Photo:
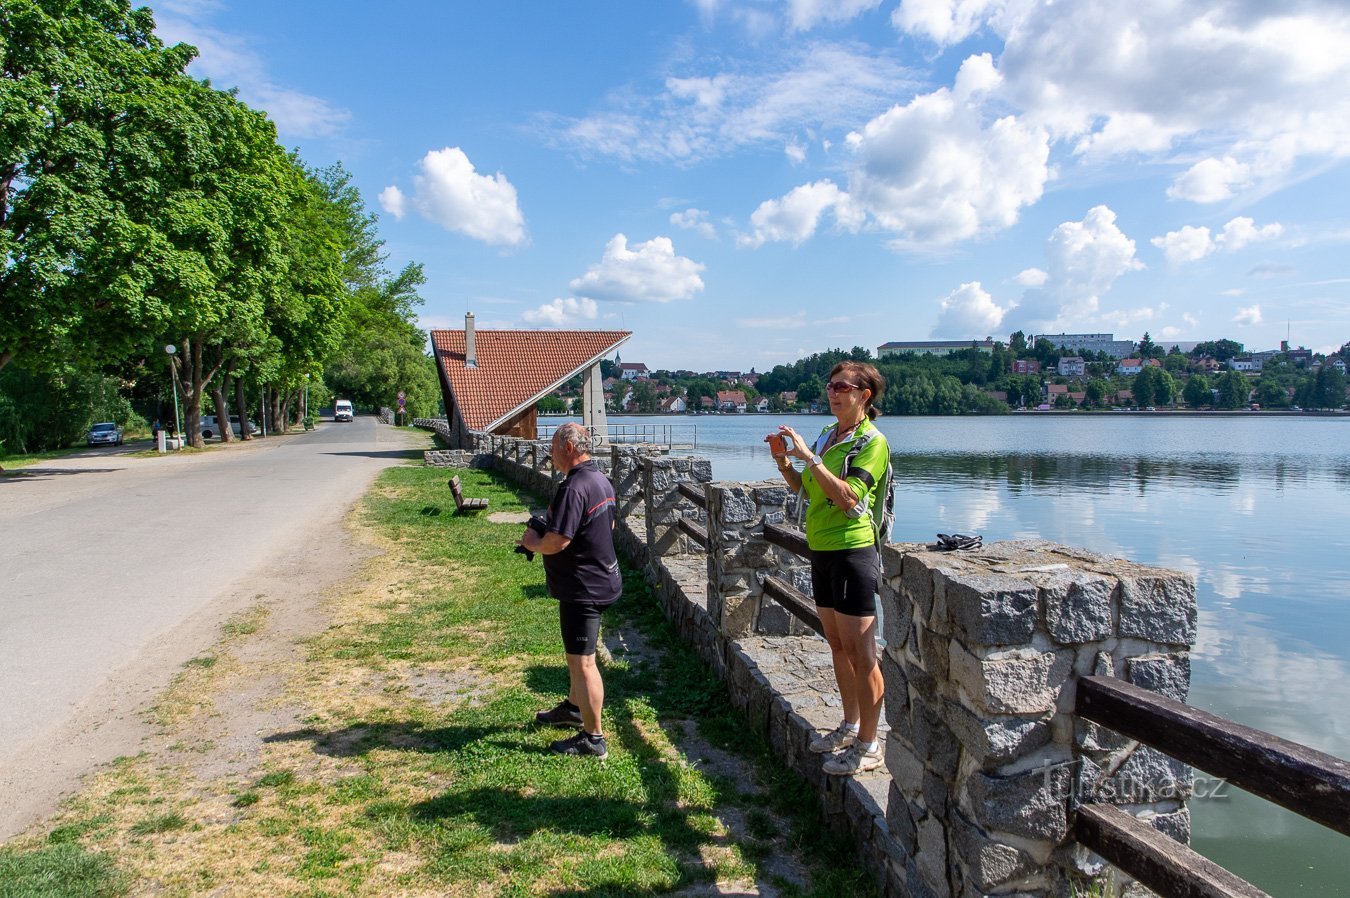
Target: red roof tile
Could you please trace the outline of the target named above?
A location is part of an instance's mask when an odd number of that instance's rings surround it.
[[[453,395],[445,397],[447,409],[457,407],[467,426],[475,430],[488,430],[503,422],[576,374],[581,372],[632,336],[627,331],[499,330],[475,329],[475,351],[477,366],[471,369],[465,365],[465,330],[432,330],[431,337],[437,363]]]

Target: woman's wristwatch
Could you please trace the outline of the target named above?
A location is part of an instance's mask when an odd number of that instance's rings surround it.
[[[823,465],[823,460],[819,454],[813,454],[810,459],[807,466],[809,467],[812,466]]]

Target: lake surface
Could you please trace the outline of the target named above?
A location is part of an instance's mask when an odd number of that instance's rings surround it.
[[[894,454],[897,485],[895,540],[932,541],[936,533],[980,533],[986,541],[1042,538],[1187,572],[1196,578],[1200,632],[1192,657],[1191,705],[1346,759],[1350,754],[1350,419],[1317,417],[1164,417],[1121,413],[1078,417],[1023,414],[996,417],[879,419]],[[1350,839],[1231,787],[1190,802],[1195,849],[1276,896],[1350,896]],[[777,477],[762,437],[783,422],[812,439],[830,419],[822,416],[740,416],[610,417],[610,423],[665,423],[696,426],[697,454],[711,458],[716,479],[755,480]]]

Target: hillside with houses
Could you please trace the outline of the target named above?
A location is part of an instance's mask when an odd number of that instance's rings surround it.
[[[633,414],[723,414],[817,412],[827,409],[824,386],[830,367],[844,359],[872,362],[885,374],[889,386],[881,406],[886,414],[999,414],[1019,410],[1189,409],[1194,410],[1339,410],[1347,404],[1346,372],[1350,342],[1334,353],[1322,354],[1284,343],[1277,349],[1250,351],[1234,340],[1158,343],[1146,332],[1139,341],[1117,340],[1113,334],[1054,334],[1029,336],[1015,331],[1005,343],[997,340],[887,342],[873,351],[860,347],[827,350],[766,372],[654,370],[643,362],[602,361],[604,394],[609,412]],[[566,383],[540,404],[541,413],[579,412],[580,383]]]

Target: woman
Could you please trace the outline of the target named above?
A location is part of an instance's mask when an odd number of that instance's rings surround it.
[[[843,720],[836,729],[810,742],[810,751],[832,755],[822,764],[825,773],[848,776],[878,768],[884,762],[876,734],[883,698],[883,681],[877,657],[876,606],[879,544],[872,523],[872,508],[886,497],[879,495],[889,463],[888,443],[873,423],[886,382],[874,366],[849,360],[834,366],[825,389],[835,421],[811,444],[785,424],[765,440],[787,437],[792,443],[784,454],[775,453],[780,473],[792,489],[806,496],[805,528],[811,555],[813,594],[830,651],[843,707]],[[790,459],[798,458],[806,464],[799,473]]]

